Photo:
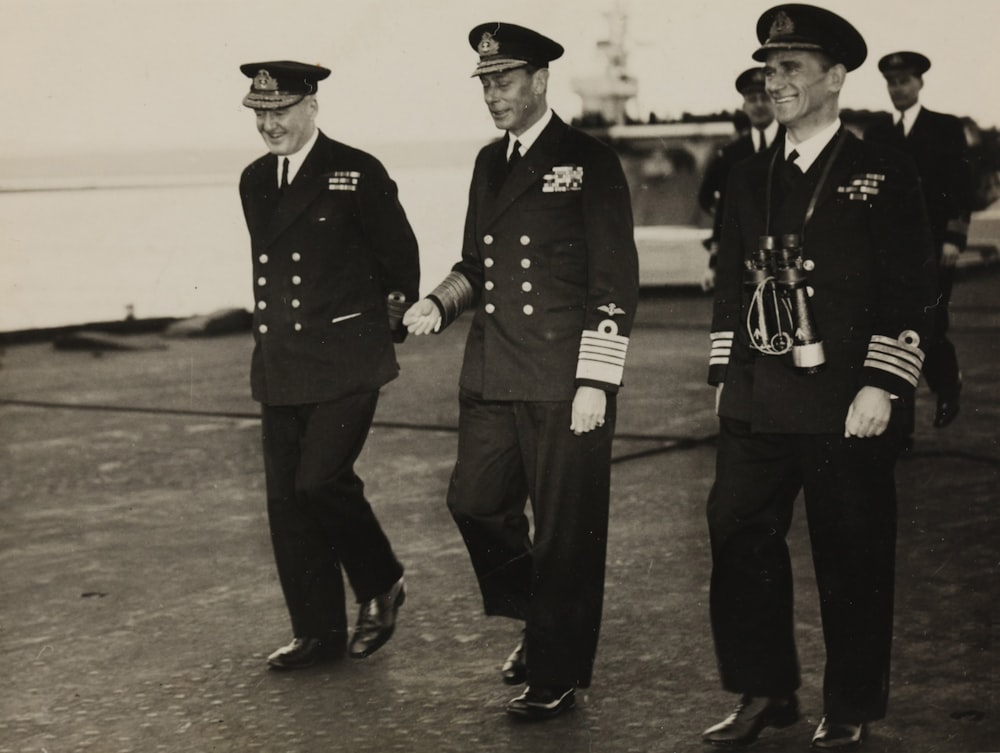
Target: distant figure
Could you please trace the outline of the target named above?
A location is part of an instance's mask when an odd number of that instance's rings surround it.
[[[705,242],[709,255],[707,267],[702,286],[705,291],[713,289],[715,282],[715,267],[723,218],[724,192],[729,173],[734,164],[754,154],[771,148],[784,135],[784,128],[775,120],[773,106],[765,90],[763,68],[755,67],[744,71],[736,78],[735,88],[743,97],[742,113],[747,117],[747,131],[719,150],[706,169],[698,194],[698,200],[702,209],[713,216],[713,233]]]
[[[878,66],[886,80],[889,95],[895,109],[891,122],[887,119],[872,126],[865,133],[866,139],[892,145],[912,157],[916,163],[930,219],[938,267],[939,298],[935,309],[934,328],[926,347],[927,354],[923,372],[929,387],[938,397],[933,426],[940,428],[948,425],[959,415],[961,376],[955,348],[947,336],[949,324],[949,307],[958,257],[966,246],[973,197],[971,172],[964,127],[957,117],[928,110],[918,102],[924,75],[931,65],[930,60],[917,52],[896,52],[881,58]]]
[[[798,721],[800,674],[796,645],[791,562],[786,541],[797,496],[803,491],[825,646],[821,718],[812,738],[813,747],[826,749],[859,745],[869,722],[883,718],[887,710],[892,633],[896,526],[895,464],[906,439],[913,396],[919,378],[934,286],[930,230],[912,161],[893,149],[857,139],[839,120],[839,95],[848,75],[866,59],[867,47],[859,32],[842,17],[812,5],[788,4],[766,10],[756,25],[761,46],[752,56],[765,64],[766,88],[786,135],[772,150],[757,154],[732,167],[718,259],[708,381],[717,387],[719,431],[715,480],[706,506],[712,557],[710,617],[722,686],[740,697],[732,714],[703,733],[703,741],[722,746],[751,744],[766,727],[786,727]]]
[[[616,402],[638,298],[638,268],[629,191],[618,157],[608,146],[563,123],[547,106],[548,64],[562,55],[563,47],[537,32],[512,24],[493,22],[474,27],[468,41],[480,55],[476,71],[494,125],[507,134],[479,151],[472,176],[461,261],[432,293],[407,312],[403,320],[413,334],[428,334],[452,323],[464,310],[474,310],[460,378],[458,454],[446,502],[468,547],[487,614],[511,618],[524,625],[523,638],[501,668],[504,683],[528,685],[506,708],[519,718],[549,719],[573,707],[576,688],[590,686],[601,621],[609,508],[611,447],[616,415]],[[530,536],[525,507],[529,497],[534,515],[534,536]]]
[[[245,64],[240,69],[253,83],[242,104],[255,111],[257,127],[269,152],[246,168],[240,179],[240,194],[251,239],[255,305],[253,318],[252,395],[261,405],[268,513],[277,570],[291,619],[293,641],[267,657],[270,668],[290,670],[344,657],[347,637],[343,574],[349,580],[361,610],[348,648],[351,657],[365,657],[391,637],[405,594],[402,569],[366,498],[353,466],[369,433],[380,388],[399,373],[392,343],[406,336],[399,323],[405,303],[418,297],[419,266],[417,242],[397,198],[397,187],[375,157],[326,137],[315,127],[317,86],[331,71],[318,66],[284,61]]]

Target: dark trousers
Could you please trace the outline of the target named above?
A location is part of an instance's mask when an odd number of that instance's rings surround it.
[[[364,483],[356,474],[353,467],[368,435],[378,398],[377,390],[323,403],[292,406],[262,406],[263,443],[270,529],[278,574],[296,637],[321,637],[344,643],[347,631],[343,569],[359,604],[387,591],[404,572],[364,495]]]
[[[448,506],[464,538],[479,584],[486,614],[524,620],[529,683],[544,686],[590,686],[602,612],[610,485],[610,458],[616,411],[615,396],[609,395],[604,426],[577,437],[570,431],[571,402],[489,402],[464,392],[460,397],[458,455],[448,492]],[[525,507],[530,497],[535,530],[531,536]]]
[[[926,381],[930,390],[943,398],[952,399],[959,393],[959,367],[955,348],[947,335],[949,327],[949,309],[955,273],[954,267],[938,267],[939,298],[935,309],[930,341],[925,348],[925,358],[923,370]]]
[[[786,541],[796,497],[803,488],[825,642],[824,711],[833,721],[868,721],[883,718],[887,705],[893,613],[896,506],[894,467],[905,434],[906,418],[895,404],[893,419],[884,435],[867,439],[847,439],[839,435],[788,435],[751,433],[747,423],[721,418],[715,482],[707,506],[713,561],[710,600],[711,621],[722,682],[726,690],[758,696],[788,695],[799,687],[800,677],[795,643],[791,563]]]

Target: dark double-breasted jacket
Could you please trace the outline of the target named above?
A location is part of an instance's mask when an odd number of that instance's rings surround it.
[[[842,433],[849,405],[861,387],[872,384],[901,399],[911,401],[924,357],[919,341],[926,338],[935,282],[931,240],[918,180],[911,161],[893,149],[859,140],[842,129],[806,173],[785,189],[779,186],[783,148],[750,157],[733,168],[728,186],[713,315],[709,383],[723,385],[719,415],[749,422],[753,431],[788,433]],[[793,365],[791,355],[764,354],[752,347],[748,315],[754,289],[744,283],[745,268],[763,235],[802,234],[804,265],[813,319],[824,346],[826,362],[820,373],[807,373]],[[819,191],[811,218],[802,226],[826,163],[832,158],[828,174]],[[769,192],[772,196],[771,227],[767,227]],[[768,190],[769,174],[773,174],[773,191]]]
[[[724,214],[724,202],[726,185],[730,171],[735,164],[754,155],[756,151],[752,136],[748,133],[722,146],[716,153],[707,166],[698,195],[699,204],[703,210],[713,214],[713,232],[711,240],[718,242],[721,237],[722,222]],[[775,139],[767,145],[765,151],[772,149],[774,145],[782,143],[785,128],[779,126]]]
[[[908,135],[904,136],[893,125],[891,116],[877,122],[864,133],[866,140],[888,144],[902,151],[914,160],[921,180],[935,246],[939,251],[942,243],[951,242],[963,250],[966,246],[972,203],[972,184],[967,143],[964,128],[960,120],[953,116],[921,108]]]
[[[364,152],[319,135],[296,176],[280,196],[277,187],[277,156],[268,154],[247,166],[240,179],[240,194],[251,239],[254,299],[253,332],[255,343],[251,365],[252,397],[265,404],[291,405],[326,401],[379,388],[399,374],[393,344],[390,314],[398,321],[404,308],[418,297],[419,265],[417,242],[398,199],[396,186],[378,160]]]
[[[571,400],[578,385],[591,385],[616,393],[620,383],[638,299],[638,266],[629,189],[618,158],[611,148],[554,117],[508,176],[505,139],[486,145],[477,156],[471,182],[461,261],[432,295],[442,309],[444,327],[467,308],[474,308],[459,386],[488,400],[548,401]]]

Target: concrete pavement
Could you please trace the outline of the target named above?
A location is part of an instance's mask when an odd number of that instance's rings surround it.
[[[409,595],[394,639],[371,658],[289,674],[266,671],[264,657],[290,636],[272,560],[266,525],[256,406],[248,398],[249,335],[170,341],[166,349],[130,352],[55,351],[47,342],[9,346],[0,358],[0,651],[7,676],[0,689],[0,753],[128,752],[501,751],[631,753],[704,751],[699,732],[727,714],[734,700],[718,687],[707,617],[709,559],[703,506],[713,475],[715,421],[705,376],[709,299],[661,291],[644,297],[622,392],[614,472],[605,615],[594,683],[570,714],[539,726],[512,721],[502,709],[515,690],[500,684],[499,665],[517,639],[517,625],[483,618],[468,556],[442,502],[455,451],[456,383],[467,321],[435,338],[410,339],[399,349],[403,375],[385,389],[374,430],[359,465],[370,498],[407,570]],[[963,278],[955,292],[954,336],[965,375],[962,416],[947,430],[930,429],[933,401],[922,387],[915,449],[899,466],[900,520],[895,654],[889,718],[872,726],[866,750],[899,753],[977,753],[1000,750],[997,689],[1000,375],[1000,275],[987,273]],[[798,519],[792,533],[804,720],[788,729],[765,732],[755,751],[805,751],[821,710],[822,639],[805,530]]]

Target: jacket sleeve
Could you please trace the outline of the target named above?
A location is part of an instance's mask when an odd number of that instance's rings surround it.
[[[726,201],[723,206],[720,241],[716,264],[716,278],[711,329],[708,382],[714,386],[724,382],[729,364],[736,330],[740,323],[744,250],[742,244],[742,234],[738,213],[738,201]],[[743,171],[737,167],[730,173],[725,190],[726,195],[735,196],[741,189],[736,186]]]
[[[581,335],[575,382],[577,386],[593,386],[614,394],[620,386],[639,295],[639,272],[630,193],[618,156],[605,145],[595,145],[594,156],[589,166],[593,175],[584,174],[582,206],[588,263],[587,294],[584,330]]]
[[[941,147],[944,152],[943,178],[944,182],[945,199],[948,209],[943,241],[953,243],[963,250],[966,246],[971,216],[972,194],[972,177],[967,144],[963,125],[957,118],[949,117],[946,138],[942,139]]]
[[[373,158],[359,179],[357,192],[360,219],[374,257],[389,315],[390,326],[397,341],[404,339],[406,330],[401,325],[402,314],[418,299],[420,274],[418,244],[403,208],[399,202],[397,186],[380,162]]]
[[[920,377],[924,356],[921,344],[928,338],[935,303],[936,273],[931,232],[916,170],[911,160],[898,157],[893,159],[883,159],[876,169],[881,184],[871,206],[870,219],[875,274],[874,325],[862,371],[861,384],[875,386],[910,401]]]
[[[478,177],[485,168],[485,149],[478,155],[470,186],[463,236],[462,257],[445,278],[428,296],[437,306],[441,315],[441,322],[438,332],[442,331],[453,322],[466,310],[475,306],[481,295],[484,277],[483,268],[478,253],[475,234],[477,224],[476,199]]]

